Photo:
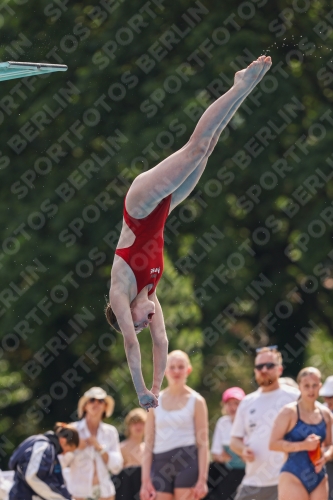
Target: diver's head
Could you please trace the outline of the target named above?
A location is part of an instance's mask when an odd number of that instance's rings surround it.
[[[155,304],[153,301],[149,300],[147,296],[136,296],[130,305],[131,311],[135,332],[139,333],[145,328],[152,322],[153,316],[155,313]]]
[[[130,306],[133,323],[135,331],[137,334],[139,333],[150,324],[152,320],[155,313],[155,303],[146,297],[141,297],[137,296],[132,302]],[[119,324],[110,304],[111,303],[107,303],[105,310],[105,315],[108,322],[110,326],[120,333],[121,331]]]

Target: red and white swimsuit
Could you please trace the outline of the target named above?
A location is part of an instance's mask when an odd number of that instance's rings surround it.
[[[135,276],[137,284],[137,294],[147,285],[153,285],[148,293],[149,295],[154,292],[163,272],[164,266],[163,252],[164,242],[164,237],[163,235],[165,223],[169,212],[172,194],[163,199],[147,217],[140,219],[136,219],[130,216],[126,209],[126,197],[124,203],[123,217],[126,223],[136,236],[134,243],[129,247],[116,249],[115,254],[121,257],[131,268]]]

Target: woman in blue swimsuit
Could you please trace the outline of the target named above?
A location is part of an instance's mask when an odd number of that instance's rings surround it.
[[[301,395],[298,401],[287,405],[281,410],[276,419],[272,431],[270,443],[270,450],[287,453],[287,459],[282,468],[279,479],[278,492],[278,500],[328,500],[328,484],[325,466],[326,461],[332,458],[331,433],[332,419],[330,411],[316,401],[321,385],[321,374],[318,369],[311,367],[302,369],[297,378]],[[319,446],[321,450],[321,457],[310,459],[309,451],[313,455]]]

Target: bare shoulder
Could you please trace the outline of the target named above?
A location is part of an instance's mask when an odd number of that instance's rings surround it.
[[[279,413],[279,417],[291,418],[297,414],[297,402],[292,402],[282,407],[282,408]]]
[[[116,255],[116,257],[112,266],[111,275],[110,298],[111,306],[113,301],[116,303],[119,298],[125,296],[129,298],[132,291],[133,293],[132,287],[135,286],[135,293],[136,291],[136,283],[134,275],[132,270],[126,262],[121,258]]]
[[[124,305],[128,304],[129,306],[130,302],[130,301],[127,293],[116,287],[112,287],[110,290],[109,299],[110,297],[110,302],[111,306],[114,311],[119,307],[124,307]]]
[[[121,258],[116,255],[112,268],[111,273],[110,300],[112,306],[112,301],[116,301],[117,297],[123,295],[127,296],[131,301],[136,296],[137,292],[137,286],[135,277],[133,272],[129,265]]]
[[[296,403],[293,402],[286,405],[281,408],[279,412],[274,421],[274,433],[278,432],[279,434],[283,435],[288,432],[293,428],[297,421],[297,412]]]
[[[207,406],[205,398],[201,395],[195,391],[191,391],[194,393],[196,399],[195,404],[196,408],[200,409],[204,408],[207,408]]]
[[[115,286],[119,287],[123,282],[125,286],[133,279],[134,275],[132,270],[128,264],[119,256],[115,255],[111,271],[111,287]]]
[[[320,407],[319,408],[322,413],[324,418],[327,424],[328,423],[332,423],[332,414],[330,410],[326,407],[324,405],[320,405]]]
[[[193,391],[194,394],[196,398],[196,401],[202,402],[206,403],[206,401],[204,397],[202,395],[195,391]]]

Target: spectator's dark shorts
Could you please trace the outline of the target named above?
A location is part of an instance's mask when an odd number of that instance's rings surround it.
[[[228,469],[223,463],[211,462],[209,467],[208,484],[209,492],[205,500],[230,500],[235,498],[236,491],[243,479],[245,473],[245,469]]]
[[[169,451],[157,454],[153,454],[153,459],[151,473],[152,482],[156,490],[160,492],[173,493],[175,488],[190,488],[195,486],[198,478],[198,455],[196,445],[172,449]]]

